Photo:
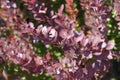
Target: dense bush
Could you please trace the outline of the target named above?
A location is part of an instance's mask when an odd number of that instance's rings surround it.
[[[63,0],[1,0],[0,3],[0,61],[1,69],[0,67],[1,75],[7,80],[18,80],[25,79],[20,77],[22,75],[26,76],[27,72],[33,76],[38,76],[39,79],[45,80],[49,80],[53,79],[58,80],[97,80],[106,75],[110,68],[111,60],[115,59],[119,60],[119,56],[120,56],[119,52],[120,46],[119,39],[120,41],[120,31],[119,33],[120,27],[120,0]],[[15,77],[12,78],[6,73],[13,69],[14,73],[10,73]],[[39,75],[43,75],[43,78],[39,77]],[[32,80],[36,78],[31,79],[27,78],[27,79]],[[48,75],[52,75],[49,78]]]

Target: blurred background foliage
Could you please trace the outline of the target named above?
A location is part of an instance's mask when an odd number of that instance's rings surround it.
[[[11,64],[7,64],[7,66],[0,65],[0,80],[4,80],[1,75],[2,75],[2,71],[4,70],[9,77],[9,80],[54,80],[54,78],[50,75],[44,72],[45,73],[41,75],[37,75],[33,74],[31,75],[27,72],[21,70],[19,66],[20,65]],[[110,18],[107,21],[108,31],[107,35],[109,40],[111,40],[115,41],[116,44],[113,50],[118,51],[120,51],[120,30],[117,29],[117,21],[115,21],[114,16],[115,18],[116,14],[114,11],[110,11],[109,14],[110,14]],[[115,59],[111,61],[112,65],[109,71],[104,78],[100,78],[99,80],[120,80],[120,63],[119,59],[115,58]],[[33,19],[32,13],[31,12],[27,10],[26,6],[19,0],[14,0],[20,8],[21,9],[21,13],[19,14],[23,14],[23,19],[28,22],[31,21],[29,22],[34,22],[36,27],[38,25],[41,23],[39,23]],[[77,18],[78,22],[79,25],[76,25],[78,30],[83,26],[85,21],[84,20],[84,12],[81,7],[79,3],[80,3],[80,0],[75,0],[74,6],[75,4],[75,6],[79,11]],[[59,56],[64,57],[63,52],[60,47],[48,46],[48,50],[52,53],[54,53],[50,55],[53,56],[57,61],[59,57]],[[60,4],[65,4],[65,1],[63,0],[53,0],[48,2],[47,6],[52,8],[53,10],[57,12],[58,8],[62,5]],[[34,47],[36,51],[37,54],[38,52],[38,55],[43,56],[47,51],[45,50],[47,50],[45,46],[40,42],[39,42],[35,44]],[[111,0],[106,0],[106,1],[105,5],[109,5],[114,6],[112,5],[111,4]],[[62,52],[62,56],[61,54]]]

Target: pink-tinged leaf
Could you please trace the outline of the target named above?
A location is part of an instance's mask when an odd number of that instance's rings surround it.
[[[79,37],[75,37],[74,39],[76,43],[80,42],[83,38],[83,36],[77,36]]]
[[[39,25],[36,30],[37,33],[39,34],[40,33],[43,26],[44,25]]]
[[[83,68],[83,73],[87,75],[88,75],[88,70],[85,68]]]
[[[35,57],[34,58],[35,63],[39,65],[43,65],[43,62],[41,57],[37,56]]]
[[[116,16],[115,19],[115,20],[120,21],[120,16]]]
[[[89,40],[87,37],[86,39],[84,38],[81,42],[82,45],[85,46],[88,44]]]
[[[107,46],[106,42],[103,42],[101,46],[101,48],[105,48]]]
[[[107,44],[106,50],[110,50],[114,48],[115,44],[113,41],[109,41]]]
[[[41,30],[42,35],[46,38],[48,38],[49,30],[50,32],[51,28],[50,26],[44,26]]]
[[[44,26],[41,31],[42,31],[43,34],[48,32],[47,29],[48,29],[47,26]]]
[[[60,29],[59,35],[61,38],[66,39],[68,36],[67,30],[62,29],[61,31]]]
[[[5,69],[4,71],[3,69],[2,74],[5,79],[6,80],[8,80],[8,75]]]
[[[94,46],[98,45],[99,41],[100,43],[101,38],[96,36],[96,38],[95,36],[92,42],[92,46],[94,47]]]
[[[75,37],[74,36],[74,41],[77,43],[81,41],[82,41],[82,40],[84,37],[85,36],[83,32],[81,30],[80,34],[76,35],[74,35]]]
[[[58,16],[60,16],[60,18],[63,14],[64,5],[61,5],[61,6],[58,11]]]
[[[120,22],[116,24],[118,25],[118,30],[120,30]]]
[[[45,14],[47,10],[47,8],[44,9],[46,10],[39,10],[39,13],[41,13]]]
[[[29,26],[31,29],[35,29],[34,24],[31,22],[29,22]]]
[[[4,46],[5,44],[5,43],[4,40],[5,42],[4,38],[0,38],[0,46]]]
[[[68,5],[71,5],[73,2],[73,0],[65,0]]]
[[[24,2],[33,4],[38,0],[23,0]]]
[[[49,33],[49,37],[51,38],[55,37],[55,36],[57,33],[55,29],[51,29]]]
[[[101,55],[103,53],[101,52],[94,52],[93,54],[97,56]]]
[[[48,53],[44,56],[43,60],[44,58],[47,62],[48,61],[51,59],[50,52],[46,52]]]
[[[109,60],[113,59],[113,57],[111,51],[109,51],[109,53],[107,57]]]
[[[46,16],[45,18],[44,14],[34,14],[35,21],[36,20],[41,21],[45,21],[46,20]]]

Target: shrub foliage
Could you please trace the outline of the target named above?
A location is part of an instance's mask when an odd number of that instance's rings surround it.
[[[63,1],[55,0],[57,1],[51,0],[0,0],[0,64],[4,66],[12,64],[20,65],[21,70],[26,71],[31,74],[41,75],[46,72],[53,76],[57,80],[91,80],[95,79],[96,80],[101,76],[103,77],[108,71],[110,67],[110,60],[114,59],[115,57],[119,57],[120,55],[118,51],[115,47],[115,39],[111,38],[110,29],[112,27],[114,27],[110,20],[113,20],[115,23],[115,29],[118,31],[120,28],[120,0],[67,0]],[[8,78],[7,74],[5,74],[5,70],[3,70],[2,73],[5,79],[7,80]]]

